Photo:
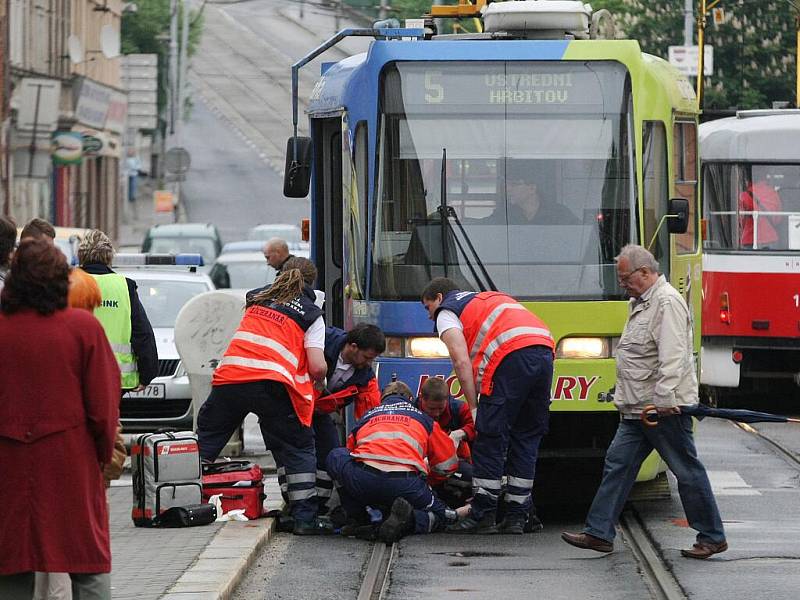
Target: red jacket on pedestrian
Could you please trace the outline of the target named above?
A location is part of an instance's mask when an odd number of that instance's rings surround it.
[[[120,371],[102,326],[92,314],[84,310],[65,309],[46,316],[31,310],[23,310],[10,315],[0,314],[0,475],[0,550],[0,575],[28,572],[108,573],[111,569],[108,510],[101,465],[110,461],[119,417]]]

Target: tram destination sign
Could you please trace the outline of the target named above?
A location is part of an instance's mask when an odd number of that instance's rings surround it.
[[[402,100],[406,110],[414,106],[432,108],[438,105],[467,108],[480,105],[484,111],[494,106],[499,110],[507,110],[510,106],[551,108],[555,106],[574,107],[590,107],[608,106],[621,99],[626,71],[621,65],[610,63],[583,64],[501,63],[476,63],[455,65],[445,63],[407,64],[397,66],[401,76]],[[386,84],[392,87],[391,78]]]

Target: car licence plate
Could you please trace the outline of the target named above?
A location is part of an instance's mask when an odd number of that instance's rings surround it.
[[[132,391],[126,392],[126,396],[130,398],[164,399],[166,385],[162,383],[148,384],[144,390],[136,392]]]

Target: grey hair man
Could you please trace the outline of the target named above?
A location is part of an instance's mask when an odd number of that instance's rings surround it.
[[[294,256],[290,254],[288,244],[284,239],[278,238],[272,238],[265,243],[263,250],[264,255],[269,265],[275,269],[279,273],[288,259]]]
[[[652,450],[656,449],[677,478],[679,494],[689,526],[698,531],[694,547],[680,551],[685,558],[705,559],[728,548],[722,522],[705,468],[698,457],[693,438],[691,417],[681,413],[680,407],[698,403],[698,390],[693,349],[692,316],[684,298],[658,271],[658,263],[650,252],[640,246],[627,244],[616,259],[618,282],[630,297],[628,318],[617,347],[615,404],[622,418],[606,455],[603,477],[588,513],[583,531],[579,533],[562,532],[562,539],[570,545],[600,552],[612,552],[615,527],[642,463]],[[647,405],[656,405],[660,424],[656,427],[645,426],[640,414]]]

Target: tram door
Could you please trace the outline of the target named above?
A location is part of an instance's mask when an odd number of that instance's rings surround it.
[[[342,117],[330,118],[313,120],[314,158],[315,175],[313,184],[312,221],[315,225],[314,250],[315,263],[318,269],[318,285],[325,294],[325,320],[327,325],[344,328],[344,313],[342,271],[343,256],[342,195]]]

